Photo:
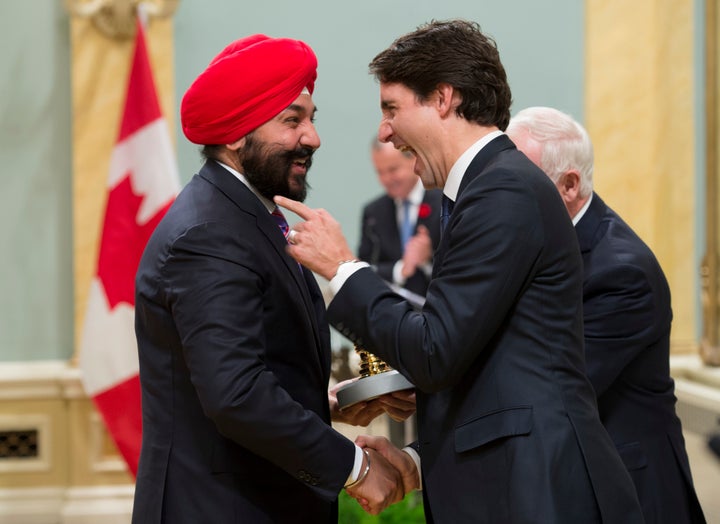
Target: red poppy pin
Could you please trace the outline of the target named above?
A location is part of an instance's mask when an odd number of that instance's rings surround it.
[[[419,207],[418,213],[418,217],[421,219],[425,219],[429,217],[432,211],[432,209],[430,205],[426,203],[421,203]]]

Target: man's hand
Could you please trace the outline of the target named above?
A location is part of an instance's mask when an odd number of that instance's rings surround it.
[[[322,209],[313,209],[299,202],[277,195],[274,200],[277,205],[287,209],[298,215],[306,221],[293,225],[289,239],[290,243],[287,250],[293,258],[307,268],[329,280],[335,276],[340,262],[356,259],[353,253],[349,247],[338,222],[326,211]]]
[[[354,486],[346,489],[347,493],[358,501],[365,511],[376,516],[388,506],[400,501],[404,497],[403,482],[399,472],[383,456],[372,449],[367,449],[370,462],[370,467],[366,477]],[[363,461],[362,469],[366,468],[366,461]]]
[[[385,411],[391,418],[397,422],[402,422],[412,415],[416,410],[415,389],[408,389],[387,394],[382,396],[377,399],[382,405]]]
[[[397,469],[402,478],[403,490],[403,496],[409,492],[420,487],[420,475],[415,462],[409,454],[397,448],[387,439],[383,437],[378,437],[362,435],[356,439],[355,443],[362,448],[372,449],[376,451],[386,459],[391,465]]]
[[[366,426],[378,416],[387,411],[386,405],[379,399],[372,400],[368,402],[359,402],[340,410],[337,399],[337,390],[359,379],[359,378],[346,380],[339,383],[332,387],[328,392],[331,415],[331,419],[335,422],[339,422],[357,426]]]
[[[432,241],[428,228],[419,224],[416,234],[409,239],[405,247],[403,258],[403,266],[401,272],[402,276],[407,279],[413,275],[419,267],[430,262],[432,258]]]

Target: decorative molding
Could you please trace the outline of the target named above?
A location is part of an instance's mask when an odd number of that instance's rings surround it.
[[[720,368],[707,366],[702,360],[699,354],[689,355],[670,356],[670,371],[675,383],[675,394],[677,398],[677,413],[682,422],[684,429],[703,435],[717,432],[720,419]]]
[[[52,445],[51,420],[49,414],[0,414],[0,431],[14,431],[35,430],[37,434],[37,455],[33,457],[13,458],[0,458],[0,474],[27,472],[49,471],[51,467],[51,451]]]
[[[80,370],[65,361],[39,361],[35,362],[8,362],[0,363],[0,400],[63,398],[80,398],[86,396],[82,388]]]
[[[133,505],[134,489],[133,484],[123,486],[107,486],[70,488],[65,493],[65,501],[61,512],[63,524],[96,524],[100,521],[104,524],[127,524],[130,520]]]
[[[706,141],[705,153],[705,250],[700,269],[701,283],[702,323],[703,329],[700,347],[700,354],[704,362],[709,365],[720,366],[720,277],[718,273],[720,266],[718,228],[718,218],[720,214],[718,207],[719,166],[718,157],[718,112],[720,108],[717,95],[718,85],[718,73],[717,62],[718,58],[717,21],[718,15],[716,1],[706,0],[705,5],[705,126]]]
[[[134,492],[134,485],[125,485],[121,486],[111,486],[66,488],[34,488],[0,489],[0,522],[19,524],[56,524],[60,522],[64,524],[128,524],[131,516]]]
[[[670,351],[671,356],[678,355],[698,355],[698,344],[696,340],[692,339],[688,339],[686,340],[671,340]]]
[[[16,524],[55,524],[59,522],[58,516],[62,511],[65,488],[28,488],[0,489],[0,522],[6,522]]]
[[[171,17],[177,8],[180,0],[64,0],[66,10],[73,16],[90,18],[97,29],[107,37],[115,39],[126,39],[134,37],[136,13],[142,10],[142,16],[149,18],[162,18]]]
[[[107,454],[109,434],[100,415],[96,410],[89,414],[90,419],[89,423],[90,431],[90,467],[94,473],[104,473],[113,472],[122,473],[127,471],[127,466],[121,457],[118,453]]]

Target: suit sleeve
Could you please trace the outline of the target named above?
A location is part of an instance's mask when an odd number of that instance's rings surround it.
[[[587,373],[598,396],[602,395],[612,383],[616,381],[628,364],[659,336],[655,329],[658,324],[656,300],[660,298],[654,296],[646,274],[639,267],[628,264],[617,264],[604,271],[593,274],[584,284],[584,298],[583,302],[585,343]]]
[[[244,241],[230,231],[218,231],[222,226],[206,224],[190,230],[176,241],[163,269],[167,299],[181,339],[185,360],[205,414],[212,420],[223,435],[256,454],[274,463],[296,478],[313,476],[315,485],[308,486],[322,497],[332,500],[342,488],[354,461],[354,444],[327,425],[315,412],[306,409],[288,394],[265,363],[265,338],[263,317],[274,305],[262,300],[269,284],[255,267],[257,263],[252,260],[253,246],[241,245]],[[293,346],[294,337],[289,336],[286,351],[307,351]],[[326,391],[318,391],[318,395],[328,396]]]
[[[532,272],[544,241],[544,235],[534,195],[515,182],[511,173],[503,171],[492,182],[489,177],[483,177],[472,192],[466,191],[456,205],[448,230],[449,244],[428,290],[423,312],[414,312],[409,304],[395,295],[367,269],[361,269],[349,278],[330,304],[328,314],[331,321],[341,333],[381,357],[425,392],[438,391],[456,384],[476,357],[477,348],[484,348],[502,324]]]

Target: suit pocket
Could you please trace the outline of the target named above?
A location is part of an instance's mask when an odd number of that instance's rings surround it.
[[[532,431],[533,421],[532,415],[533,411],[532,406],[518,406],[488,413],[455,428],[455,452],[463,452],[489,443],[501,438],[528,434]]]
[[[647,466],[647,456],[639,442],[633,442],[631,443],[621,444],[616,446],[619,454],[624,464],[628,471],[636,470],[644,468]]]

